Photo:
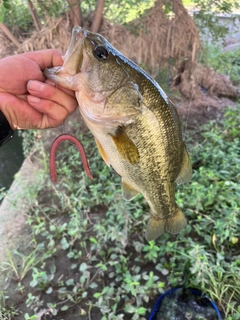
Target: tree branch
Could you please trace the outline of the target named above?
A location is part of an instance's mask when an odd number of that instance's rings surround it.
[[[82,14],[80,6],[80,0],[67,0],[70,8],[70,17],[72,25],[72,26],[76,26],[81,25],[82,21]]]
[[[40,22],[34,6],[31,0],[27,0],[28,6],[32,16],[35,26],[38,32],[39,31],[41,30],[41,24]]]
[[[98,30],[99,30],[102,19],[104,6],[105,0],[98,0],[96,11],[94,19],[91,30],[93,32],[98,32]]]
[[[20,43],[15,37],[12,33],[7,27],[5,24],[1,23],[0,22],[0,27],[6,36],[18,47],[20,46]]]

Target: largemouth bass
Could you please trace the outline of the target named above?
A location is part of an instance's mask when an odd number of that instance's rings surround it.
[[[100,154],[108,166],[112,166],[117,173],[122,177],[122,189],[124,199],[130,200],[140,193],[144,196],[151,209],[151,214],[145,236],[148,241],[155,239],[166,231],[174,234],[180,232],[187,224],[186,218],[175,202],[174,187],[175,182],[179,184],[190,181],[192,174],[191,164],[182,137],[180,121],[175,107],[158,84],[148,74],[118,51],[100,34],[92,33],[79,27],[74,27],[70,45],[64,57],[64,62],[63,66],[44,70],[46,77],[61,86],[75,91],[82,117],[95,138]]]

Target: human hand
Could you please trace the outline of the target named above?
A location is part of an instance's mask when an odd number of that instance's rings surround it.
[[[32,128],[41,129],[59,126],[66,118],[70,114],[75,110],[78,105],[73,91],[58,87],[50,81],[46,79],[43,73],[44,69],[55,66],[61,66],[63,62],[60,52],[53,49],[25,53],[8,57],[0,60],[0,109],[4,114],[8,121],[12,129],[30,129]]]

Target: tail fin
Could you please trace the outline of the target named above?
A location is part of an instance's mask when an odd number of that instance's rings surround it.
[[[186,217],[184,215],[181,210],[177,207],[175,212],[170,218],[162,219],[157,219],[153,216],[152,215],[148,224],[145,236],[148,242],[149,241],[154,240],[160,236],[166,231],[170,233],[175,234],[179,233],[182,229],[186,227],[187,223]]]

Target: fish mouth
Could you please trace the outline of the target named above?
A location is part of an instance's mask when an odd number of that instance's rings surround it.
[[[87,35],[87,31],[82,28],[78,26],[73,28],[71,37],[70,44],[66,53],[63,57],[64,62],[62,66],[51,68],[46,68],[44,71],[44,75],[49,79],[60,85],[64,83],[65,88],[68,81],[69,85],[69,89],[73,89],[72,85],[73,85],[72,77],[73,77],[80,72],[83,64],[84,46],[84,40]]]
[[[67,69],[69,74],[73,75],[77,74],[81,69],[83,61],[83,57],[84,41],[87,35],[87,30],[85,30],[79,26],[77,26],[73,28],[72,33],[70,44],[68,49],[66,53],[63,57],[64,63],[62,68]]]

